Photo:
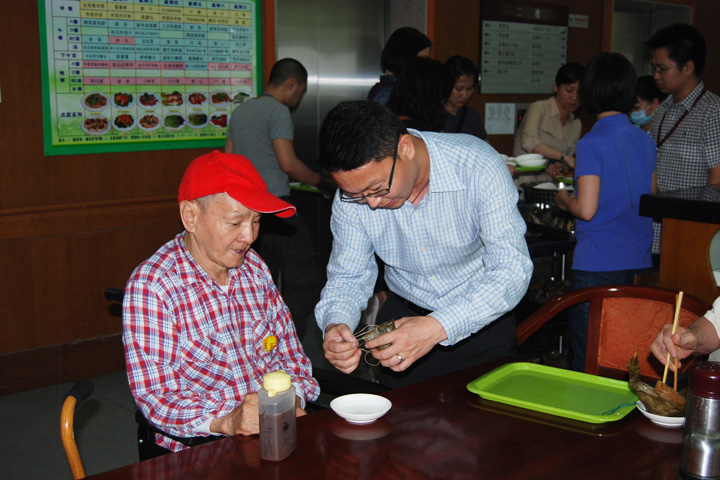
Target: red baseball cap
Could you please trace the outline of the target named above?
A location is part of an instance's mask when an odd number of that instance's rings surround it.
[[[262,213],[273,213],[279,217],[286,218],[295,214],[296,208],[291,204],[269,193],[265,183],[253,165],[246,157],[236,154],[215,151],[197,158],[187,167],[180,184],[178,202],[185,200],[192,200],[206,196],[221,193],[226,193],[249,209]]]

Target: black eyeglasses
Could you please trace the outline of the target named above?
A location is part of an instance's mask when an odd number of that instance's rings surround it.
[[[673,65],[667,67],[663,66],[658,66],[651,64],[650,64],[648,69],[648,73],[650,76],[654,76],[657,72],[660,76],[662,76],[668,71],[677,66]]]
[[[365,202],[367,198],[375,198],[385,196],[390,192],[396,163],[398,154],[399,139],[402,134],[399,134],[396,141],[396,145],[393,157],[393,162],[387,188],[382,189],[366,194],[349,194],[344,191],[340,190],[340,198],[342,202],[359,203]]]

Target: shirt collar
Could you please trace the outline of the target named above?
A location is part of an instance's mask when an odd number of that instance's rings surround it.
[[[685,110],[690,110],[693,104],[697,98],[701,93],[705,87],[703,82],[699,81],[698,85],[679,103]]]
[[[463,184],[455,173],[443,150],[439,148],[435,141],[436,137],[444,134],[426,132],[422,132],[412,129],[407,130],[412,135],[422,139],[428,151],[430,159],[430,183],[428,189],[429,192],[444,192],[461,190],[465,188]]]
[[[199,282],[213,284],[215,282],[209,274],[203,270],[201,266],[197,263],[188,249],[184,241],[185,231],[175,236],[175,241],[176,247],[179,253],[177,266],[179,275],[188,285]],[[235,268],[228,269],[228,284],[231,285],[234,279],[238,274],[239,269]]]
[[[555,116],[559,121],[560,119],[560,115],[559,108],[557,104],[557,103],[555,96],[551,97],[550,107],[550,111],[553,116]],[[569,112],[569,117],[568,121],[565,126],[569,125],[574,121],[575,117],[573,112]]]

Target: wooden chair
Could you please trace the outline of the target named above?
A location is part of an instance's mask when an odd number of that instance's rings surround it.
[[[85,379],[78,382],[66,393],[62,407],[60,423],[61,435],[62,442],[75,480],[85,478],[85,472],[74,437],[74,430],[73,426],[75,406],[91,395],[94,389],[94,383],[89,379]]]
[[[558,296],[550,300],[517,327],[518,340],[521,344],[547,322],[569,307],[585,302],[590,303],[585,373],[620,379],[628,379],[627,363],[637,349],[639,355],[642,376],[645,381],[661,379],[665,367],[650,353],[650,345],[663,325],[673,323],[677,291],[655,287],[627,286],[601,286],[582,289]],[[712,306],[703,300],[684,293],[678,325],[687,326],[700,316],[704,315]],[[693,361],[685,361],[680,371],[685,371]]]

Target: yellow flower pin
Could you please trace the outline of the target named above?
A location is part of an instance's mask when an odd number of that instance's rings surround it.
[[[266,352],[269,352],[274,349],[277,344],[277,339],[278,338],[273,335],[269,335],[271,336],[266,337],[262,342],[263,347]]]

